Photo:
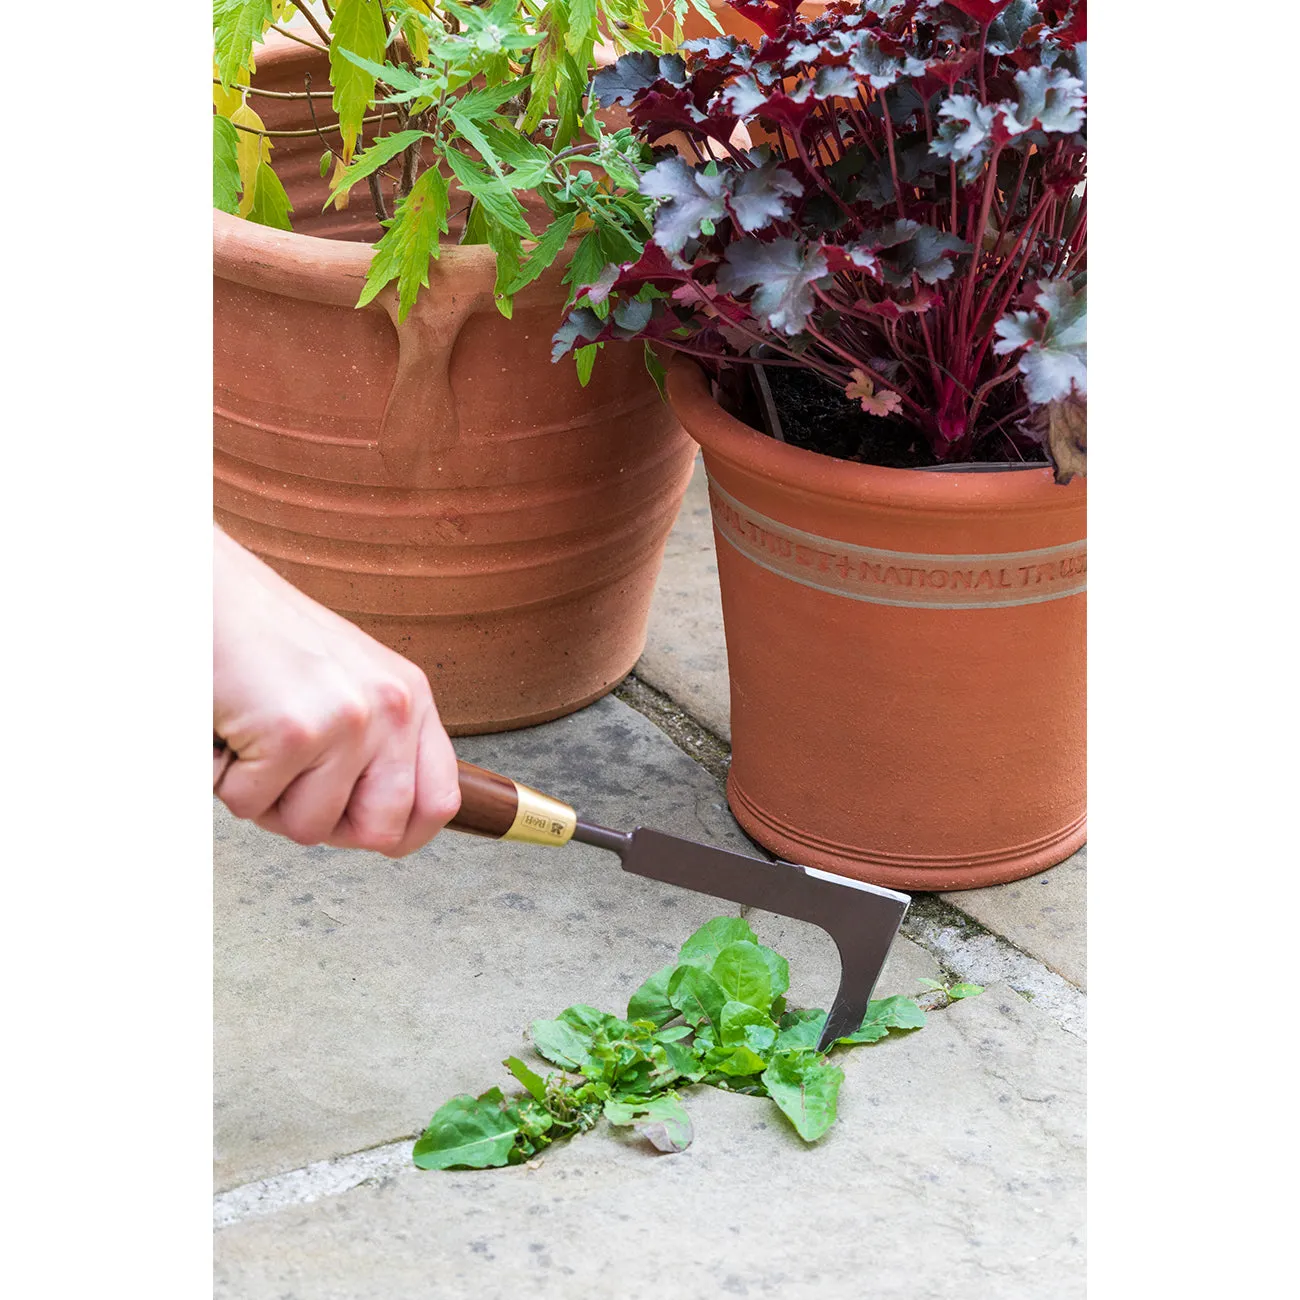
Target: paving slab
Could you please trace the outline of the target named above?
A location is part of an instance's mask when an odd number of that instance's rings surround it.
[[[215,858],[215,1053],[217,1185],[222,1188],[418,1132],[446,1096],[487,1087],[531,1020],[583,1001],[618,1011],[639,983],[669,960],[692,931],[712,916],[739,910],[729,904],[626,874],[612,854],[580,845],[551,849],[446,834],[405,860],[291,843],[237,820],[217,803]],[[716,782],[645,718],[612,697],[564,720],[524,731],[457,740],[459,755],[570,800],[592,819],[612,825],[646,825],[741,850],[749,844],[731,818]]]
[[[1080,989],[1086,989],[1086,878],[1087,850],[1085,846],[1061,864],[1035,876],[1001,886],[942,894],[943,899],[1038,960]]]
[[[664,560],[652,602],[645,649],[635,668],[636,676],[665,694],[709,731],[730,741],[730,702],[729,681],[713,531],[706,476],[701,457],[697,456],[694,472],[666,546]]]
[[[604,1125],[548,1152],[536,1168],[434,1174],[401,1167],[338,1196],[233,1223],[216,1234],[216,1300],[395,1300],[572,1296],[707,1300],[734,1295],[790,1298],[869,1295],[875,1300],[950,1300],[967,1296],[1017,1300],[1073,1300],[1084,1295],[1083,1049],[1080,1043],[1003,985],[931,1015],[925,1029],[840,1055],[845,1074],[836,1128],[814,1147],[802,1143],[768,1101],[700,1087],[687,1096],[696,1138],[680,1154],[656,1155],[640,1140]]]

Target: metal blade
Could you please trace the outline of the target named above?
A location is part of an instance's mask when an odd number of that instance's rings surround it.
[[[841,959],[841,981],[819,1043],[819,1051],[861,1026],[872,992],[910,901],[911,896],[816,869],[783,862],[773,863],[650,830],[638,829],[616,847],[626,871],[716,897],[802,920],[824,929],[835,942]]]

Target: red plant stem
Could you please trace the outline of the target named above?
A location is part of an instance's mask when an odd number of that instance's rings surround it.
[[[926,350],[927,358],[931,367],[932,381],[937,389],[940,383],[939,372],[940,368],[937,357],[923,313],[918,315],[917,319]]]
[[[1015,244],[1004,262],[998,267],[987,285],[974,314],[975,321],[981,319],[992,297],[994,290],[1008,267],[1013,264],[1027,238],[1032,249],[1032,239],[1036,234],[1038,225],[1042,217],[1043,210],[1051,197],[1050,192],[1045,192],[1041,197],[1035,210],[1031,212]],[[1013,289],[1018,277],[1012,279]]]
[[[774,348],[789,357],[797,359],[794,353],[769,337],[763,335],[749,328],[742,322],[729,319],[717,313],[719,317],[731,328],[745,335],[758,344]],[[688,281],[701,303],[711,308],[710,299],[701,286],[692,281]]]
[[[991,18],[982,25],[977,67],[978,71],[978,81],[981,101],[987,101],[987,94],[985,80],[985,71],[986,45],[988,32],[993,20]]]
[[[821,189],[832,198],[839,208],[847,215],[855,231],[861,233],[863,226],[859,217],[844,201],[823,176],[821,167],[813,164],[800,137],[795,134],[794,139],[800,160]]]
[[[975,393],[968,417],[969,426],[974,429],[979,414],[986,401],[988,395],[994,388],[1010,379],[1014,378],[1019,369],[1019,358],[1016,358],[1009,366],[992,379],[983,384]]]
[[[1003,240],[1010,225],[1014,221],[1016,208],[1030,156],[1030,151],[1027,147],[1022,158],[1022,162],[1013,193],[1008,201],[1004,216],[999,228],[999,237],[991,254],[995,262],[1000,254]]]
[[[870,107],[859,86],[857,93],[857,99],[863,120],[863,125],[861,129],[863,142],[871,152],[873,158],[877,163],[881,161],[881,156],[871,139],[871,122]]]
[[[1047,191],[1040,201],[1040,209],[1031,229],[1026,227],[1030,237],[1016,272],[1012,275],[992,316],[995,321],[1001,318],[1023,277],[1030,258],[1034,250],[1033,241],[1036,237],[1042,218],[1041,209],[1051,197]],[[972,374],[977,373],[994,335],[991,329],[983,338],[971,369]],[[985,295],[986,301],[992,289],[991,284]],[[983,304],[976,319],[982,316]]]
[[[1086,192],[1081,198],[1078,219],[1069,234],[1061,239],[1050,275],[1054,278],[1058,276],[1062,268],[1067,265],[1076,251],[1081,236],[1086,236]],[[1069,206],[1067,202],[1063,207]]]
[[[895,193],[896,206],[900,220],[906,216],[900,187],[892,127],[887,103],[883,90],[878,93],[878,102],[880,106],[889,160],[891,177]]]
[[[951,233],[959,236],[958,203],[958,185],[956,164],[955,160],[950,160]]]
[[[960,347],[954,350],[954,356],[962,356],[968,349],[972,322],[970,313],[971,303],[975,293],[975,284],[979,268],[983,261],[983,240],[996,183],[996,168],[1003,146],[995,145],[986,171],[984,190],[973,236],[967,239],[972,245],[971,260],[967,275],[963,284],[960,299]],[[973,368],[966,373],[976,373]]]

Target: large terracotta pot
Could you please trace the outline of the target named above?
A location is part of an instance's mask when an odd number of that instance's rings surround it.
[[[966,473],[886,469],[839,460],[775,441],[732,418],[714,401],[699,367],[681,357],[669,368],[668,391],[674,412],[703,449],[710,490],[731,682],[732,763],[727,788],[732,811],[748,834],[782,857],[887,886],[924,890],[964,889],[1018,879],[1060,862],[1085,841],[1085,647],[1086,491],[1083,479],[1058,487],[1050,470]]]
[[[355,309],[378,232],[364,184],[346,214],[318,216],[326,191],[317,169],[322,143],[309,137],[277,140],[273,158],[295,206],[295,233],[276,231],[214,211],[214,506],[221,525],[296,585],[425,668],[448,731],[461,735],[523,726],[569,713],[606,693],[631,669],[643,646],[649,605],[665,542],[690,475],[694,449],[646,375],[641,345],[605,347],[586,390],[578,384],[571,360],[553,366],[549,352],[566,293],[557,267],[516,297],[513,321],[505,321],[493,306],[494,255],[485,247],[448,247],[430,267],[430,282],[401,326],[391,289],[365,309]],[[285,40],[259,56],[255,86],[301,89],[307,71],[318,88],[328,84],[318,55]],[[269,128],[294,129],[310,123],[299,101],[255,100]],[[326,98],[316,109],[322,123],[333,122]]]

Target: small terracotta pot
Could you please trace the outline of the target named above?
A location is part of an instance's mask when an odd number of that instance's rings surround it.
[[[680,357],[669,368],[668,391],[674,413],[702,447],[709,481],[731,682],[732,761],[727,790],[733,814],[751,836],[781,857],[904,890],[956,890],[1015,880],[1057,864],[1085,841],[1085,648],[1086,490],[1083,478],[1059,487],[1048,469],[983,474],[886,469],[831,458],[775,441],[732,418],[714,400],[700,368]]]
[[[453,735],[505,730],[562,716],[607,693],[632,668],[643,646],[651,596],[667,537],[690,475],[695,450],[646,374],[641,344],[606,346],[584,390],[570,360],[551,364],[551,336],[564,316],[560,266],[516,296],[513,320],[502,319],[492,302],[495,257],[487,247],[444,247],[406,320],[399,326],[393,286],[365,309],[355,309],[378,233],[365,184],[357,187],[347,213],[318,215],[327,190],[318,173],[319,138],[276,139],[273,159],[294,204],[295,233],[280,232],[214,211],[214,507],[220,525],[296,585],[421,666],[430,678],[441,716]],[[255,86],[300,90],[309,71],[317,88],[329,84],[319,55],[284,40],[259,53]],[[272,130],[311,125],[301,101],[262,99],[255,104]],[[316,109],[321,124],[335,121],[325,98]]]

